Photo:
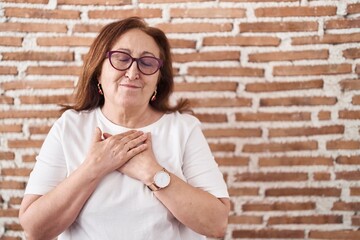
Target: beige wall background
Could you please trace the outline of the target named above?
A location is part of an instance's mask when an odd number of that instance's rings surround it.
[[[0,8],[0,240],[24,239],[17,217],[19,206],[27,180],[42,142],[53,123],[59,117],[58,104],[70,103],[73,89],[89,46],[102,26],[112,21],[135,15],[145,18],[149,24],[163,29],[171,41],[176,84],[174,98],[185,97],[190,99],[196,116],[202,121],[204,132],[228,184],[232,205],[226,239],[360,239],[360,155],[360,78],[360,1],[356,0],[174,0],[86,0],[1,0]]]

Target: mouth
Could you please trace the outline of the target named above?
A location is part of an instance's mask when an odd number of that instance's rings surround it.
[[[120,84],[121,87],[123,87],[135,89],[141,88],[141,87],[136,85],[130,84]]]

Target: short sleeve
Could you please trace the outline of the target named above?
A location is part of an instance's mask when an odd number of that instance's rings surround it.
[[[204,135],[200,127],[200,123],[198,123],[193,128],[186,143],[183,166],[183,172],[186,179],[189,184],[193,186],[201,189],[210,193],[218,198],[228,198],[229,196],[227,189],[227,187],[222,174],[220,171]]]
[[[25,194],[30,194],[43,195],[50,191],[54,188],[62,181],[66,178],[67,174],[67,168],[62,146],[61,135],[62,131],[58,120],[53,126],[49,132],[42,146],[39,154],[36,158],[36,162],[34,167],[30,175],[29,180],[26,187]]]

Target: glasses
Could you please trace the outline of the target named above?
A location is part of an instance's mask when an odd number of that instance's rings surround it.
[[[110,63],[115,70],[123,71],[129,69],[132,65],[134,61],[136,61],[138,70],[145,75],[150,75],[154,74],[159,70],[163,63],[163,61],[162,60],[155,57],[149,56],[145,56],[138,58],[134,58],[129,54],[125,52],[119,51],[111,51],[107,52],[106,57],[109,58]]]

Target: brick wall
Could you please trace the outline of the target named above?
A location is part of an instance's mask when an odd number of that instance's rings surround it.
[[[28,175],[34,165],[35,157],[51,125],[59,116],[57,104],[69,103],[84,56],[101,26],[118,18],[136,15],[144,17],[150,24],[165,30],[173,48],[176,91],[174,99],[180,96],[190,98],[196,115],[204,124],[204,132],[224,174],[230,191],[232,206],[226,239],[360,239],[360,214],[360,135],[359,131],[360,115],[360,0],[350,0],[167,0],[2,0],[0,6],[0,238],[4,240],[23,239],[22,231],[17,218],[19,206]]]

